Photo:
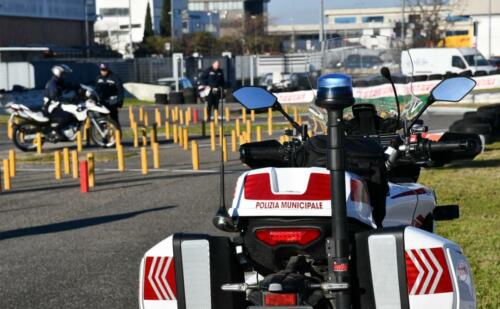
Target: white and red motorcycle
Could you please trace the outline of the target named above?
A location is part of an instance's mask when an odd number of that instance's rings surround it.
[[[431,92],[427,100],[411,107],[414,113],[412,119],[404,122],[404,134],[386,148],[386,162],[381,163],[381,143],[372,143],[369,137],[351,139],[344,134],[343,110],[354,103],[351,77],[340,74],[330,74],[319,78],[316,104],[327,111],[327,136],[308,138],[307,127],[301,127],[284,112],[274,95],[261,88],[244,87],[234,93],[235,98],[249,110],[273,108],[279,110],[292,122],[300,137],[285,145],[269,141],[241,146],[242,161],[255,169],[243,173],[238,179],[231,208],[226,210],[223,197],[212,223],[222,231],[238,233],[234,238],[194,234],[173,234],[146,252],[140,266],[139,304],[142,309],[159,308],[183,309],[204,308],[295,308],[299,309],[396,308],[476,308],[476,299],[470,266],[459,245],[432,233],[434,224],[426,225],[427,218],[441,220],[457,218],[458,206],[437,206],[434,191],[419,184],[387,181],[392,175],[384,175],[384,167],[389,170],[430,161],[433,153],[458,149],[477,148],[470,140],[434,141],[424,137],[415,124],[426,108],[436,101],[459,101],[475,87],[475,81],[465,77],[456,77],[442,81]],[[311,151],[312,146],[324,145],[323,151]],[[357,152],[365,146],[371,150]],[[404,172],[398,171],[399,180]],[[379,179],[386,179],[385,186]]]
[[[16,147],[23,151],[34,151],[36,148],[35,138],[37,133],[41,133],[42,143],[49,141],[53,143],[68,141],[75,141],[77,131],[81,130],[88,118],[90,121],[89,136],[95,144],[101,147],[113,147],[115,143],[115,133],[118,129],[118,125],[114,120],[109,117],[109,111],[105,106],[100,103],[99,97],[93,88],[85,85],[81,85],[82,90],[81,94],[73,91],[68,96],[72,102],[50,102],[48,109],[50,116],[45,115],[41,110],[34,109],[24,104],[11,102],[5,105],[5,110],[11,115],[10,119],[14,124],[13,141]],[[58,110],[63,112],[52,112]]]

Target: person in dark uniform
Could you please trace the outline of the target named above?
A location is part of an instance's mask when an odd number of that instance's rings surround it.
[[[107,64],[102,63],[99,65],[100,73],[96,80],[96,91],[98,94],[103,105],[107,107],[110,111],[110,117],[117,122],[119,128],[120,128],[119,117],[119,108],[123,107],[124,94],[123,85],[121,79],[113,72],[109,68]]]
[[[210,87],[209,95],[208,93],[207,97],[208,111],[209,121],[212,116],[213,109],[219,109],[219,101],[221,97],[222,91],[224,91],[225,84],[224,77],[224,73],[220,67],[220,62],[217,60],[212,63],[212,66],[207,69],[202,76],[201,80],[204,85]]]

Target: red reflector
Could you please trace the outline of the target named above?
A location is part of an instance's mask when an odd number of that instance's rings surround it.
[[[273,246],[281,244],[297,244],[303,246],[309,244],[318,238],[321,234],[320,230],[313,228],[274,228],[272,229],[259,229],[255,231],[255,234],[258,239],[268,245]]]
[[[265,293],[264,296],[264,305],[269,306],[279,306],[296,305],[297,303],[297,295],[295,294],[287,294],[269,293]]]

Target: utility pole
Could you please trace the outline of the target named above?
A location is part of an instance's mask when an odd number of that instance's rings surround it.
[[[129,43],[130,47],[129,52],[130,52],[130,56],[133,57],[133,48],[132,31],[132,19],[131,15],[132,13],[131,0],[129,0],[129,23],[128,27],[129,31]]]
[[[171,14],[171,50],[172,56],[174,52],[174,41],[175,37],[174,26],[174,1],[172,0],[170,2],[171,10],[170,14]]]
[[[492,56],[491,44],[492,40],[492,0],[489,0],[488,19],[488,33],[489,31],[488,38],[488,47],[489,45],[488,52],[488,58],[490,59]]]
[[[88,15],[88,5],[87,0],[84,0],[84,13],[85,17],[84,19],[85,23],[85,27],[86,53],[86,57],[89,58],[90,56],[90,49],[89,34]]]
[[[319,39],[321,46],[321,50],[323,51],[325,47],[325,41],[324,43],[325,38],[324,27],[324,0],[320,0],[320,28]]]
[[[405,0],[402,0],[402,8],[401,25],[401,39],[404,45],[406,43],[405,41],[406,37],[405,28],[405,7],[406,3]]]

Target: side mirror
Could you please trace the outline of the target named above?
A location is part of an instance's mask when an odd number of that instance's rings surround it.
[[[262,88],[256,87],[243,87],[234,92],[233,95],[236,100],[248,110],[255,110],[269,108],[275,106],[277,102],[277,98],[273,94]]]
[[[444,80],[434,87],[431,93],[433,100],[433,102],[436,101],[459,102],[461,100],[475,87],[476,83],[474,80],[466,77],[455,77]]]

